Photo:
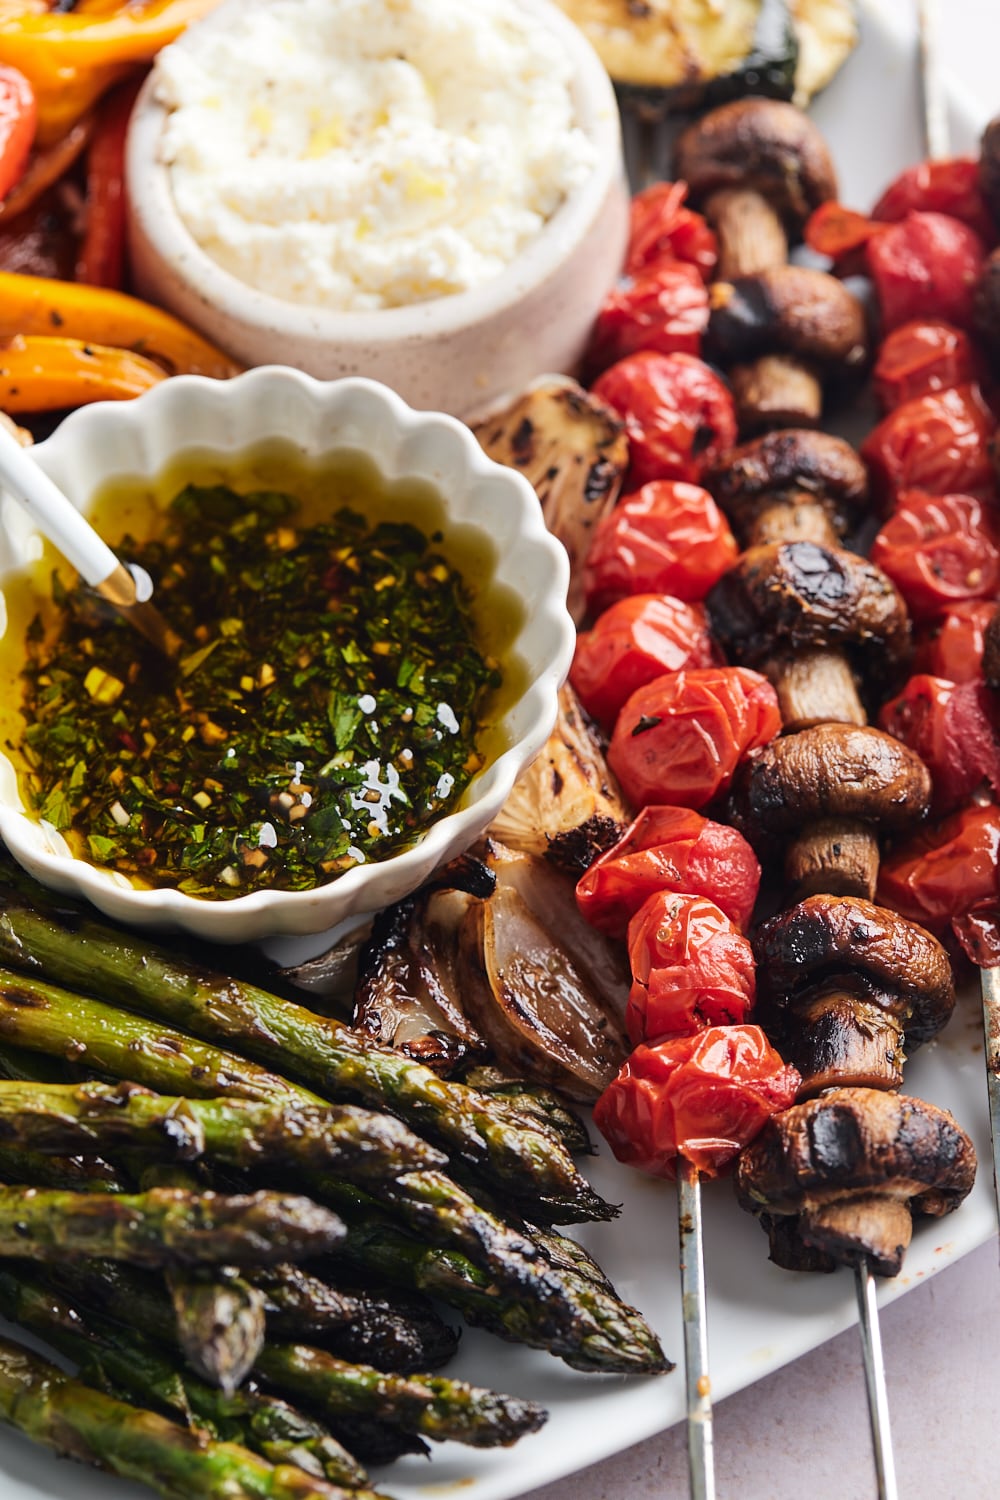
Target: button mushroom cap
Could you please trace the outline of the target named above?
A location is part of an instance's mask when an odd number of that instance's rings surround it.
[[[836,172],[826,144],[813,122],[792,104],[761,98],[746,98],[721,106],[692,123],[679,136],[675,150],[675,175],[687,182],[693,199],[700,202],[720,189],[755,190],[775,208],[792,237],[797,240],[811,212],[823,202],[837,196]]]
[[[813,646],[864,647],[871,677],[881,680],[895,676],[910,656],[910,624],[904,601],[887,575],[869,561],[842,549],[804,541],[756,545],[745,551],[735,566],[716,584],[706,601],[711,630],[731,658],[749,666],[784,648],[794,651]]]
[[[994,689],[1000,689],[1000,609],[998,609],[987,625],[984,632],[982,666],[983,676],[988,686]]]
[[[736,1197],[747,1211],[770,1216],[797,1216],[796,1228],[804,1244],[843,1263],[866,1259],[877,1274],[897,1275],[909,1237],[910,1213],[941,1216],[957,1208],[973,1187],[977,1159],[971,1140],[948,1112],[916,1098],[864,1088],[841,1088],[795,1106],[771,1118],[755,1141],[740,1155],[735,1178]]]
[[[1000,115],[987,125],[983,133],[980,144],[979,173],[979,185],[987,207],[994,221],[1000,226]]]
[[[931,777],[925,765],[912,751],[890,735],[871,727],[828,723],[776,740],[743,763],[737,772],[730,795],[732,822],[757,849],[772,836],[796,831],[821,820],[842,818],[900,832],[927,815],[931,796]]]
[[[867,470],[853,447],[842,439],[815,430],[789,428],[772,431],[733,450],[726,463],[707,476],[706,484],[739,532],[748,532],[762,511],[785,499],[791,502],[808,498],[824,508],[837,534],[845,534],[868,503]]]
[[[943,1028],[955,1008],[955,987],[950,961],[942,944],[919,925],[865,899],[816,894],[763,923],[752,942],[758,965],[758,992],[761,999],[780,1009],[794,1008],[796,1000],[824,981],[848,976],[851,988],[902,1014],[907,1043],[912,1048],[929,1040]]]
[[[864,364],[868,351],[867,324],[863,307],[842,282],[824,272],[795,265],[784,265],[737,277],[733,282],[716,282],[711,289],[706,345],[713,357],[724,365],[778,350],[827,368],[850,372]]]

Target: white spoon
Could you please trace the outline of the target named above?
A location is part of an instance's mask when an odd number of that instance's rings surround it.
[[[50,541],[90,587],[115,608],[117,612],[165,655],[176,656],[183,643],[150,600],[153,590],[152,581],[142,568],[129,569],[112,551],[73,504],[35,462],[29,449],[22,447],[11,432],[0,423],[0,482],[26,510],[42,534]]]

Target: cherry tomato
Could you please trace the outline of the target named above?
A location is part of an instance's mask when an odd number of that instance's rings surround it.
[[[27,78],[15,68],[0,64],[0,199],[4,198],[23,176],[35,135],[37,112],[34,92]]]
[[[586,561],[584,579],[588,607],[597,614],[617,600],[638,593],[664,593],[686,601],[701,601],[735,562],[740,551],[725,517],[708,491],[695,484],[666,480],[652,482],[623,498],[596,528]]]
[[[956,939],[972,963],[982,967],[1000,967],[1000,900],[991,899],[973,904],[968,910],[952,917],[950,927]]]
[[[884,507],[889,509],[897,492],[917,488],[938,496],[953,492],[990,500],[994,491],[994,476],[987,447],[997,424],[974,383],[908,400],[883,419],[861,444],[861,453],[869,467],[873,487]]]
[[[929,619],[951,604],[994,596],[1000,587],[1000,534],[993,516],[978,498],[965,494],[928,495],[918,489],[900,493],[896,510],[875,537],[869,556],[897,585],[915,621]]]
[[[977,233],[990,246],[996,243],[998,233],[980,192],[978,159],[971,157],[959,157],[922,162],[905,170],[885,191],[872,212],[872,219],[883,221],[899,221],[912,212],[932,211],[959,220]]]
[[[833,260],[840,275],[853,274],[863,270],[864,262],[858,258],[857,252],[862,251],[878,228],[870,218],[833,200],[828,200],[812,212],[804,228],[804,240],[810,249]]]
[[[966,225],[941,213],[912,213],[869,238],[866,249],[867,266],[876,289],[884,331],[916,318],[939,318],[963,328],[971,326],[973,319],[973,293],[987,250],[981,238]]]
[[[712,280],[718,258],[718,248],[715,234],[701,215],[683,206],[687,193],[687,184],[660,182],[633,196],[631,207],[631,228],[625,268],[627,274],[633,274],[654,263],[673,260],[694,265],[705,282]]]
[[[892,331],[882,343],[873,372],[877,396],[883,411],[891,411],[904,402],[922,395],[971,382],[975,375],[975,361],[971,342],[964,332],[943,321],[918,320],[905,323]]]
[[[944,931],[951,921],[982,902],[995,901],[1000,895],[1000,808],[993,804],[967,806],[939,823],[921,831],[882,859],[876,900],[937,933]]]
[[[591,378],[625,356],[639,350],[653,350],[668,354],[676,352],[698,355],[709,317],[708,291],[696,267],[683,262],[659,262],[624,279],[608,295],[596,321],[585,366]]]
[[[633,918],[628,928],[628,947],[633,979],[626,1010],[626,1027],[633,1046],[691,1034],[711,1026],[741,1025],[752,1010],[756,996],[755,963],[751,943],[712,901],[698,895],[661,891],[650,896]]]
[[[762,871],[747,840],[734,828],[708,820],[686,807],[651,805],[642,810],[616,845],[600,856],[586,871],[575,888],[579,910],[590,924],[612,937],[625,938],[631,918],[652,895],[663,890],[709,897],[739,928],[747,929],[756,900]]]
[[[677,1156],[682,1156],[707,1176],[715,1176],[758,1134],[769,1117],[793,1104],[802,1079],[795,1069],[781,1060],[758,1026],[711,1027],[690,1037],[636,1048],[594,1106],[593,1118],[617,1159],[655,1176],[675,1179]]]
[[[738,763],[749,751],[769,743],[782,728],[775,690],[762,675],[741,667],[719,667],[664,675],[634,692],[620,711],[608,752],[609,763],[627,799],[637,808],[655,803],[701,808],[727,789]]]
[[[593,386],[594,394],[608,403],[623,419],[629,442],[631,464],[629,474],[634,487],[659,478],[699,482],[705,472],[717,466],[736,441],[737,425],[730,391],[706,364],[694,357],[683,353],[665,354],[644,350],[625,357],[603,373]]]
[[[920,755],[931,773],[934,791],[933,812],[941,814],[954,810],[985,785],[1000,794],[1000,743],[996,734],[1000,717],[991,692],[981,681],[959,684],[922,674],[911,677],[900,694],[883,706],[878,717],[878,725]]]
[[[997,610],[996,602],[989,600],[972,600],[955,605],[928,623],[919,639],[914,658],[915,670],[958,683],[974,681],[982,676],[983,639],[985,628]]]
[[[699,668],[711,666],[719,660],[702,608],[665,595],[639,594],[619,601],[601,615],[592,630],[579,633],[570,679],[585,709],[607,729],[612,729],[619,710],[634,690],[660,675],[688,667]]]

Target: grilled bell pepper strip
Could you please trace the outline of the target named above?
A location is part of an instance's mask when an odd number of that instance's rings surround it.
[[[17,183],[0,203],[0,218],[5,222],[16,219],[34,206],[38,199],[66,174],[87,146],[93,132],[94,116],[88,115],[76,122],[66,134],[54,143],[32,153],[25,171]]]
[[[38,335],[91,341],[155,358],[173,374],[184,373],[226,378],[239,373],[239,366],[173,316],[138,299],[113,290],[90,287],[48,278],[0,272],[0,339]]]
[[[124,278],[125,254],[125,211],[124,166],[126,131],[138,89],[138,80],[120,84],[101,104],[96,127],[88,152],[86,174],[86,227],[76,263],[75,275],[77,282],[103,287],[120,288]]]
[[[74,339],[33,336],[17,336],[0,349],[0,408],[8,412],[36,412],[73,407],[97,401],[131,399],[166,378],[166,372],[151,360],[126,350],[111,348]]]
[[[14,14],[0,7],[0,61],[20,69],[35,91],[38,113],[38,139],[43,145],[58,139],[111,87],[137,66],[148,62],[190,24],[212,10],[219,0],[151,0],[143,5],[122,5],[109,16],[53,12],[39,13],[29,6]]]

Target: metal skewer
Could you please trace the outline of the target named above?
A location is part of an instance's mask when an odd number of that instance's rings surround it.
[[[925,145],[930,158],[938,159],[949,155],[950,145],[938,39],[939,0],[918,0],[922,92]],[[986,1066],[996,1208],[1000,1223],[1000,972],[994,967],[980,967]]]
[[[690,1500],[714,1500],[715,1490],[711,1389],[708,1371],[708,1348],[700,1174],[690,1162],[679,1156],[677,1178],[680,1267],[685,1358]]]
[[[880,1500],[897,1500],[897,1489],[889,1419],[888,1400],[876,1294],[876,1282],[863,1258],[855,1265],[855,1289],[858,1306],[874,1459]]]

